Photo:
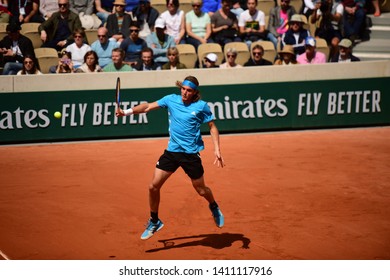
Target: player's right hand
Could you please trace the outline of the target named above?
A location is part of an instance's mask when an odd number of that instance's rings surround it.
[[[116,111],[116,117],[120,117],[125,116],[125,115],[122,109],[121,108],[117,108]]]

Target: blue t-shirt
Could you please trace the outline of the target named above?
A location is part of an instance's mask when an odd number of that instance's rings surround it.
[[[187,105],[188,104],[183,103],[181,95],[173,94],[165,96],[157,101],[159,107],[168,109],[170,139],[169,139],[167,151],[173,152],[196,153],[204,149],[204,144],[201,135],[200,128],[201,124],[211,122],[214,118],[209,107],[205,101],[200,100]]]

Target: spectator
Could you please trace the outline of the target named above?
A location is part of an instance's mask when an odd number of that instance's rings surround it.
[[[87,52],[91,50],[91,48],[88,44],[84,43],[85,35],[85,33],[83,29],[76,29],[73,34],[73,37],[75,42],[70,45],[66,47],[66,51],[71,53],[72,55],[73,68],[76,69],[81,66],[84,60],[84,57]]]
[[[208,14],[201,11],[202,0],[192,0],[192,5],[193,9],[186,14],[186,27],[187,37],[186,42],[194,46],[196,50],[200,44],[214,42],[211,38],[212,31],[211,30],[211,24],[210,17]]]
[[[293,45],[295,54],[297,55],[301,54],[305,52],[305,39],[310,36],[310,35],[309,31],[303,28],[303,25],[304,21],[302,18],[303,15],[298,14],[294,14],[291,18],[288,31],[283,34],[282,37],[282,44],[281,49],[283,49],[284,45]]]
[[[0,0],[0,23],[9,23],[11,13],[9,12],[8,7],[8,0]]]
[[[115,2],[113,3],[115,11],[114,13],[109,15],[107,19],[107,23],[106,26],[108,30],[108,37],[111,38],[115,39],[116,41],[121,42],[126,38],[128,38],[129,34],[129,29],[131,21],[131,17],[127,14],[124,11],[125,4],[124,0],[115,0]]]
[[[221,68],[242,68],[243,66],[239,64],[237,64],[235,60],[236,60],[237,56],[237,50],[233,48],[229,48],[227,51],[226,55],[227,57],[227,61],[219,66]]]
[[[349,38],[353,42],[361,37],[361,33],[365,23],[366,13],[364,8],[366,1],[364,0],[342,0],[344,7],[343,23],[344,29],[344,37]]]
[[[59,59],[57,67],[55,69],[55,73],[59,74],[74,73],[74,70],[72,60],[72,54],[69,52],[63,51],[61,54],[61,58]],[[51,68],[50,71],[51,73]]]
[[[297,13],[294,7],[290,5],[290,0],[281,0],[280,5],[274,7],[270,10],[268,26],[269,31],[267,35],[267,39],[273,42],[275,49],[277,49],[278,42],[281,40],[281,36],[288,30],[288,24],[292,16]]]
[[[218,56],[214,53],[208,53],[204,59],[204,63],[203,68],[218,68],[218,65],[217,67],[216,63],[218,59]]]
[[[289,45],[285,45],[283,49],[283,50],[278,51],[279,57],[275,62],[274,65],[291,65],[298,64],[296,60],[296,56],[294,52],[293,46]]]
[[[120,48],[114,48],[112,52],[112,62],[105,66],[103,69],[104,72],[122,72],[133,71],[133,68],[130,66],[124,63],[125,52]]]
[[[185,15],[184,11],[179,9],[179,0],[166,0],[167,6],[167,10],[163,12],[160,16],[165,22],[166,26],[166,33],[171,36],[174,37],[176,45],[179,44],[185,44]]]
[[[130,23],[130,36],[124,40],[122,42],[119,47],[125,51],[125,62],[130,65],[133,66],[136,64],[141,56],[141,52],[146,46],[147,48],[147,43],[142,39],[139,36],[140,29],[139,26],[138,22],[134,21]]]
[[[17,75],[41,75],[42,73],[39,69],[36,59],[34,56],[27,54],[23,59],[23,67],[19,72],[18,70]]]
[[[133,13],[132,12],[137,6],[139,2],[139,0],[125,0],[126,3],[125,8],[125,12],[129,14]]]
[[[109,15],[115,12],[114,5],[114,0],[95,0],[95,8],[97,17],[101,20],[102,23],[101,26],[104,26],[106,22]]]
[[[221,8],[221,0],[204,0],[203,3],[202,7],[201,9],[203,13],[207,13],[210,17],[217,11]]]
[[[232,4],[232,0],[222,0],[222,7],[211,16],[211,27],[213,35],[213,40],[217,43],[224,47],[225,44],[231,42],[240,42],[242,41],[238,33],[238,21],[236,15],[230,11]]]
[[[243,0],[232,0],[232,5],[231,10],[236,16],[238,21],[240,15],[244,10],[244,9],[241,5],[240,2]],[[246,3],[245,5],[245,9],[248,9],[246,7]]]
[[[132,14],[132,20],[134,20],[138,21],[140,28],[140,32],[139,36],[143,39],[144,39],[154,30],[154,26],[155,22],[159,16],[159,12],[154,8],[150,5],[150,0],[140,0],[137,6],[133,9]]]
[[[41,14],[44,18],[46,20],[51,17],[52,14],[59,11],[58,0],[40,0],[39,6],[39,10]]]
[[[360,61],[360,59],[352,54],[352,49],[353,45],[352,41],[346,38],[343,38],[338,45],[339,47],[339,52],[337,53],[332,57],[331,62],[336,62],[340,63],[347,62],[355,62]]]
[[[8,2],[8,9],[12,15],[10,19],[10,22],[21,24],[25,23],[34,22],[41,23],[45,20],[43,18],[39,13],[39,0],[14,0]]]
[[[155,31],[148,35],[146,39],[147,46],[153,50],[153,56],[154,60],[157,64],[161,66],[168,62],[167,54],[167,50],[171,47],[176,45],[173,37],[165,33],[165,23],[162,18],[158,18],[155,23]]]
[[[262,66],[273,65],[272,62],[269,61],[265,59],[263,59],[264,52],[264,48],[261,45],[257,44],[252,48],[252,55],[250,59],[244,64],[245,67],[252,66]]]
[[[106,27],[100,27],[97,32],[97,34],[98,40],[92,43],[91,48],[91,50],[95,51],[97,53],[99,65],[103,68],[108,64],[112,62],[112,51],[113,49],[118,47],[119,43],[114,40],[108,40],[108,31]]]
[[[41,35],[41,38],[44,43],[43,43],[42,47],[49,47],[54,48],[60,51],[67,46],[73,43],[73,35],[74,30],[82,28],[81,22],[78,15],[74,13],[69,10],[69,0],[58,0],[59,12],[55,12],[51,17],[40,25],[38,29]]]
[[[317,28],[315,32],[315,36],[325,39],[330,47],[330,57],[333,57],[333,54],[337,51],[338,45],[342,37],[341,30],[341,21],[344,9],[343,5],[337,0],[324,0],[316,3],[312,14],[311,21],[312,24],[316,24],[319,23]]]
[[[35,57],[33,45],[30,39],[19,33],[21,29],[17,23],[9,23],[6,28],[7,34],[0,42],[0,54],[2,54],[2,59],[1,64],[4,68],[3,71],[3,75],[14,75],[23,68],[23,58],[28,55]]]
[[[147,47],[143,49],[141,53],[141,60],[134,66],[135,70],[140,71],[144,71],[161,70],[161,66],[154,62],[153,57],[153,51],[151,48]]]
[[[310,36],[305,39],[305,52],[298,56],[297,58],[297,62],[301,64],[315,64],[326,63],[326,55],[318,51],[316,51],[316,40],[312,37]]]
[[[76,14],[80,14],[82,13],[85,15],[92,15],[94,11],[94,0],[69,0],[69,9]]]
[[[312,14],[316,4],[317,3],[323,0],[304,0],[303,3],[303,9],[302,13],[306,16],[307,20],[311,14]]]
[[[91,50],[86,53],[84,57],[84,63],[78,68],[77,68],[75,72],[78,73],[89,73],[102,72],[102,68],[99,66],[98,61],[98,57],[95,51]]]
[[[177,48],[175,47],[170,47],[167,52],[168,62],[162,66],[162,70],[171,70],[182,69],[186,69],[186,66],[182,63],[180,63],[179,58],[179,53]]]
[[[238,24],[240,29],[240,33],[241,33],[243,37],[243,42],[244,40],[247,44],[250,48],[251,43],[257,41],[266,39],[265,20],[265,16],[264,12],[257,9],[258,0],[247,0],[247,5],[248,9],[242,13],[241,13]]]

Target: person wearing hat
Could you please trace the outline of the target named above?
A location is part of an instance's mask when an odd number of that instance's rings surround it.
[[[50,18],[41,24],[38,29],[40,33],[43,43],[42,47],[56,48],[59,52],[64,48],[73,43],[74,39],[72,33],[77,29],[82,28],[82,24],[80,20],[79,15],[74,13],[69,10],[69,0],[58,0],[59,11],[52,14]]]
[[[253,66],[262,66],[273,65],[272,62],[269,61],[263,58],[264,53],[264,49],[260,44],[256,44],[252,49],[252,54],[248,61],[244,64],[244,67]]]
[[[216,63],[218,59],[218,56],[214,53],[208,53],[204,59],[203,68],[218,68],[218,65],[217,67]]]
[[[323,52],[316,51],[316,40],[312,37],[310,36],[305,39],[305,52],[298,56],[296,61],[300,64],[315,64],[326,63],[326,56]]]
[[[25,36],[20,33],[21,28],[19,24],[15,23],[11,23],[6,26],[7,35],[0,42],[0,53],[2,56],[0,65],[4,67],[3,71],[3,75],[16,75],[23,67],[23,62],[24,56],[29,55],[35,58],[34,48],[31,40]]]
[[[296,60],[296,56],[294,52],[293,46],[289,45],[285,45],[283,49],[283,50],[278,51],[279,57],[275,62],[274,65],[291,65],[298,64],[298,62]]]
[[[153,50],[153,56],[154,60],[157,64],[161,66],[168,62],[167,52],[169,48],[176,46],[175,41],[173,37],[165,33],[165,21],[159,17],[155,23],[155,31],[146,37],[147,46]]]
[[[106,27],[108,31],[108,34],[109,38],[112,38],[119,42],[121,42],[125,39],[130,35],[130,31],[129,30],[131,22],[131,18],[124,10],[125,5],[126,5],[124,0],[115,0],[114,4],[113,2],[115,12],[109,15],[107,19],[107,22]]]
[[[304,15],[296,14],[294,14],[289,22],[289,29],[282,36],[281,44],[281,48],[282,50],[285,45],[291,45],[294,47],[294,51],[296,55],[299,55],[305,52],[305,39],[310,36],[310,32],[302,27],[305,22],[302,17],[304,17]]]
[[[352,49],[353,45],[352,41],[346,38],[342,39],[338,45],[338,47],[339,51],[331,58],[331,62],[340,62],[338,63],[347,62],[355,62],[360,61],[360,59],[352,54]]]

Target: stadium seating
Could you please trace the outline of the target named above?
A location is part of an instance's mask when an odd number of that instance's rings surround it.
[[[188,69],[194,68],[198,57],[194,46],[190,44],[180,44],[175,46],[178,50],[179,54],[179,59],[181,63],[185,64]]]
[[[237,53],[236,63],[242,65],[242,66],[249,60],[250,56],[250,53],[247,44],[243,42],[231,42],[224,45],[224,52],[225,60],[227,59],[226,54],[227,56],[227,51],[229,48],[233,48],[236,49]]]

